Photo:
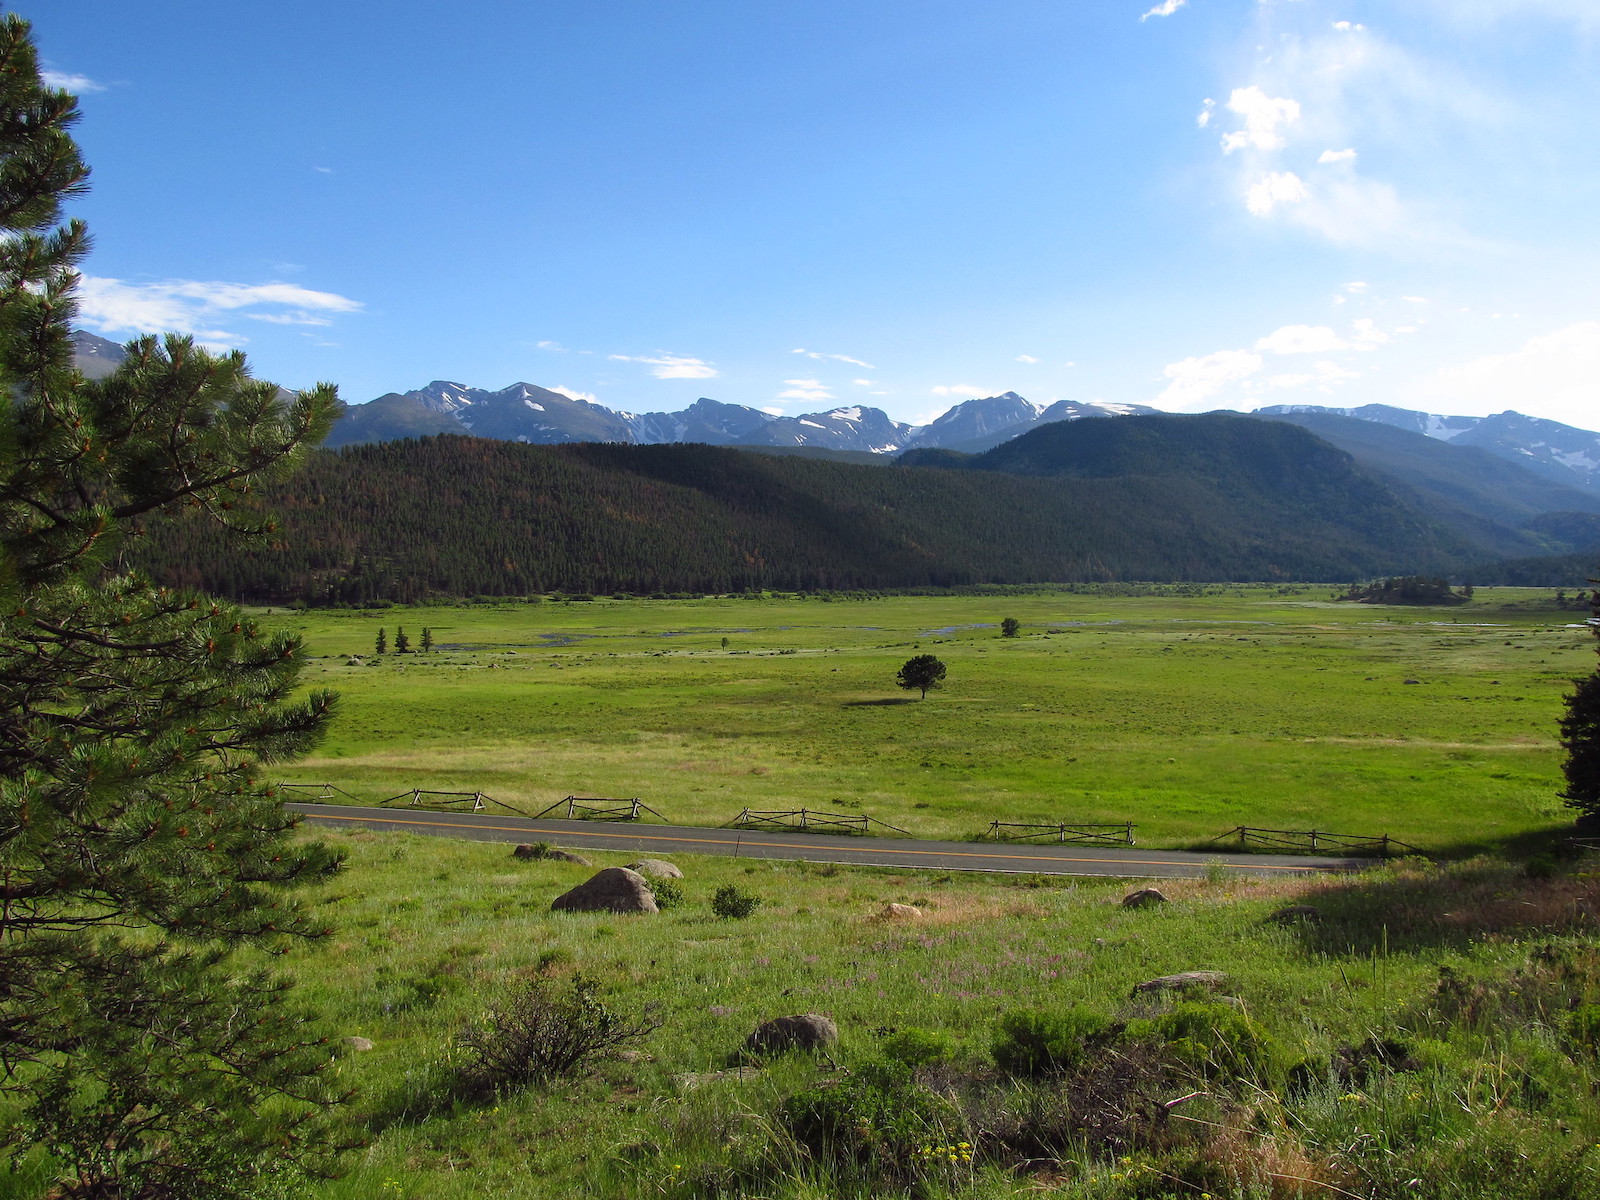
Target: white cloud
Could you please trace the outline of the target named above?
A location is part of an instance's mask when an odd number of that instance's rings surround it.
[[[1171,382],[1157,398],[1156,403],[1182,408],[1199,404],[1220,392],[1229,384],[1246,378],[1260,370],[1264,361],[1260,355],[1240,350],[1228,350],[1201,357],[1193,357],[1165,366],[1164,374]]]
[[[1355,23],[1348,21],[1338,21],[1333,23],[1333,28],[1341,32],[1363,32],[1366,28],[1363,24]]]
[[[41,82],[48,88],[63,90],[80,95],[105,91],[105,86],[84,75],[43,69],[40,73]]]
[[[853,385],[864,387],[876,387],[877,381],[862,378],[858,378],[851,381]]]
[[[556,341],[552,340],[541,340],[536,343],[536,348],[549,351],[563,352],[566,349]]]
[[[1214,99],[1206,98],[1203,102],[1201,111],[1196,115],[1196,123],[1198,127],[1205,128],[1209,125],[1212,119],[1215,107]]]
[[[1015,361],[1030,365],[1038,364],[1041,360],[1037,357],[1027,354],[1017,355]]]
[[[215,326],[220,315],[235,312],[246,318],[277,324],[309,326],[328,326],[333,316],[361,310],[362,303],[333,293],[315,291],[292,284],[272,283],[259,285],[177,280],[139,285],[112,278],[84,276],[78,290],[80,322],[101,332],[155,333],[169,331],[191,334],[212,345],[236,345],[248,339]]]
[[[1269,377],[1265,382],[1268,389],[1294,389],[1311,386],[1322,392],[1331,392],[1335,386],[1347,380],[1358,378],[1360,373],[1329,361],[1317,361],[1309,373],[1287,374]]]
[[[1005,389],[966,384],[962,384],[934,386],[931,390],[933,394],[943,396],[961,396],[967,398],[981,398],[1000,394]]]
[[[1358,157],[1356,149],[1351,148],[1340,150],[1324,150],[1316,161],[1320,164],[1333,164],[1345,162],[1352,162]]]
[[[1282,355],[1290,354],[1327,353],[1350,348],[1349,344],[1332,329],[1325,326],[1309,326],[1301,324],[1281,327],[1272,334],[1257,340],[1255,350]]]
[[[1600,378],[1600,321],[1584,321],[1527,340],[1520,348],[1508,353],[1484,356],[1437,371],[1424,386],[1427,392],[1441,397],[1450,407],[1447,411],[1486,414],[1512,408],[1524,411],[1535,409],[1542,415],[1590,430],[1597,424],[1596,380]]]
[[[784,411],[782,407],[776,406],[767,406],[759,409],[759,411],[775,417],[779,417],[784,415]]]
[[[1173,15],[1176,11],[1187,5],[1187,0],[1162,0],[1162,2],[1143,14],[1140,19],[1141,23],[1153,17],[1165,17]]]
[[[817,360],[829,360],[859,366],[865,369],[875,369],[874,365],[850,356],[813,351],[801,348],[797,348],[790,352],[801,355]]]
[[[1427,298],[1413,295],[1406,295],[1401,297],[1402,300],[1410,303],[1423,304],[1428,303]]]
[[[659,379],[703,379],[716,377],[719,371],[701,359],[667,354],[657,357],[647,357],[612,354],[608,356],[611,360],[642,363],[652,366],[652,375]]]
[[[331,174],[335,173],[333,169],[325,166],[313,165],[312,170],[318,173]]]
[[[1246,196],[1246,204],[1249,211],[1256,216],[1268,216],[1281,204],[1297,204],[1306,200],[1309,194],[1302,180],[1292,172],[1273,172],[1266,175],[1248,189]]]
[[[1301,113],[1300,103],[1292,99],[1268,97],[1257,85],[1232,90],[1226,108],[1245,119],[1244,130],[1225,134],[1222,140],[1224,154],[1247,148],[1264,151],[1281,149],[1286,143],[1280,128],[1299,120]]]
[[[592,403],[598,403],[598,398],[596,394],[573,389],[563,385],[558,385],[548,388],[547,390],[566,396],[570,399]]]
[[[1352,293],[1363,293],[1367,291],[1369,287],[1368,283],[1361,281],[1353,281],[1345,284],[1345,290]]]
[[[783,382],[788,385],[788,390],[778,393],[777,399],[791,399],[812,402],[832,400],[834,396],[829,386],[816,379],[788,379]]]
[[[1378,345],[1389,343],[1392,339],[1388,333],[1378,328],[1371,318],[1360,318],[1352,321],[1352,336],[1359,349],[1371,349]]]

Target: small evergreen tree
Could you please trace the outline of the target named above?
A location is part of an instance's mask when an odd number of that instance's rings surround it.
[[[920,689],[921,697],[925,699],[928,689],[940,686],[946,675],[946,665],[934,655],[924,654],[909,659],[900,669],[897,674],[897,683],[904,689]]]
[[[1020,629],[1020,623],[1018,619],[1011,617],[1007,617],[1002,620],[1001,625],[1001,633],[1004,638],[1014,638],[1018,636]]]
[[[430,652],[434,645],[431,628],[427,627],[423,627],[420,637],[420,650],[423,652]]]
[[[1561,742],[1565,755],[1562,767],[1567,787],[1560,793],[1568,806],[1578,811],[1580,822],[1588,826],[1600,822],[1600,667],[1588,676],[1575,682],[1574,691],[1565,698],[1566,711],[1560,722]],[[1600,640],[1600,589],[1591,596],[1592,612],[1590,631]]]
[[[403,628],[398,626],[395,641],[395,649],[397,654],[405,654],[410,652],[410,641]]]
[[[384,656],[387,652],[387,638],[385,629],[381,626],[377,632],[375,643],[375,654]]]

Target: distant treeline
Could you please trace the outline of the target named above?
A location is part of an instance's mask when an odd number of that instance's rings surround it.
[[[215,526],[193,515],[155,521],[128,550],[129,558],[162,580],[262,603],[353,603],[546,593],[635,594],[938,588],[1054,582],[1352,579],[1404,571],[1449,572],[1472,553],[1357,474],[1331,478],[1324,462],[1311,482],[1295,471],[1260,481],[1233,465],[1222,482],[1199,473],[1088,478],[1021,476],[994,471],[863,465],[694,445],[531,445],[457,437],[437,437],[318,451],[303,470],[259,499],[281,522],[272,547],[234,548]]]

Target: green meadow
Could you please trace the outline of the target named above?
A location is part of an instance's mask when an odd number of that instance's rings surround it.
[[[299,628],[311,656],[305,682],[339,691],[343,707],[318,753],[281,770],[285,782],[330,783],[369,803],[415,788],[478,791],[533,812],[568,796],[637,797],[676,823],[721,825],[744,808],[859,811],[924,837],[969,838],[993,821],[1133,821],[1141,844],[1189,846],[1238,825],[1390,835],[1434,853],[1498,848],[1563,823],[1556,725],[1571,679],[1594,668],[1593,644],[1577,611],[1559,609],[1548,591],[1481,588],[1469,604],[1443,609],[1333,603],[1330,587],[1211,587],[1146,596],[1060,592],[982,597],[612,599],[263,614],[263,620]],[[895,686],[897,667],[914,653],[934,653],[949,666],[946,683],[922,701]],[[425,625],[436,642],[432,653],[392,653],[399,627],[416,648]],[[1021,621],[1020,637],[1000,637],[1004,617]],[[378,629],[386,630],[391,653],[373,654]]]

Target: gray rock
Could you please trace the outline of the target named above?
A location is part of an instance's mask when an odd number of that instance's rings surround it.
[[[513,857],[520,860],[541,860],[569,862],[585,866],[592,865],[591,861],[581,855],[554,847],[541,847],[535,844],[518,844],[513,851]]]
[[[819,1014],[810,1013],[779,1017],[766,1021],[750,1034],[745,1043],[745,1048],[754,1053],[779,1053],[795,1050],[821,1050],[838,1042],[838,1031],[834,1020]]]
[[[1168,903],[1167,897],[1156,888],[1143,888],[1126,895],[1121,903],[1123,907],[1138,908]]]
[[[1136,984],[1132,990],[1134,995],[1165,991],[1212,990],[1227,982],[1227,974],[1217,971],[1195,970],[1156,978]]]
[[[885,905],[880,914],[881,918],[887,920],[901,920],[918,918],[922,916],[922,910],[916,906],[900,903],[890,903]]]
[[[371,1051],[374,1047],[374,1043],[369,1039],[359,1036],[350,1036],[343,1039],[343,1044],[353,1051],[358,1052]]]
[[[556,898],[551,905],[552,911],[631,913],[655,913],[659,911],[647,880],[637,872],[620,867],[602,869],[585,882]]]
[[[1303,904],[1290,906],[1279,910],[1270,915],[1267,920],[1274,923],[1289,924],[1300,922],[1319,922],[1322,918],[1321,912],[1316,906]]]
[[[683,878],[683,873],[676,865],[663,860],[646,858],[627,865],[630,869],[648,877],[671,879],[678,879]]]

